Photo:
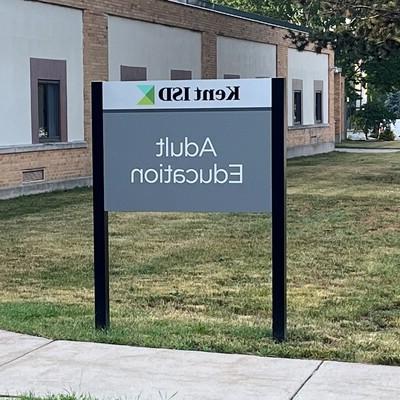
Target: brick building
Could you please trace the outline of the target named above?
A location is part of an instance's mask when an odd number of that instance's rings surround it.
[[[90,87],[93,80],[134,80],[281,77],[287,78],[288,102],[288,156],[313,154],[334,150],[335,134],[340,137],[343,89],[340,77],[335,78],[334,53],[326,49],[321,55],[311,51],[298,52],[285,37],[290,29],[300,31],[304,29],[288,23],[246,13],[198,0],[169,1],[165,0],[0,0],[0,46],[2,57],[0,67],[0,198],[61,188],[90,185],[91,166]]]

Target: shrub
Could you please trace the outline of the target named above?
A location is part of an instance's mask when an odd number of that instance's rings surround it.
[[[380,134],[379,139],[379,140],[386,141],[394,141],[395,139],[395,135],[393,131],[388,127]]]
[[[388,133],[380,133],[381,128],[390,130],[389,126],[396,118],[394,114],[390,111],[387,108],[384,101],[379,97],[374,99],[370,99],[367,103],[363,105],[361,109],[356,111],[352,117],[352,121],[354,128],[363,132],[368,140],[368,135],[371,137],[376,137],[383,140],[395,140],[393,139],[383,139],[384,136],[388,138],[395,135]]]

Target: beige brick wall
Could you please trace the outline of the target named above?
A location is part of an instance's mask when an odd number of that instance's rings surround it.
[[[90,159],[87,147],[80,149],[70,149],[50,151],[37,151],[9,154],[0,154],[0,188],[20,186],[23,182],[23,172],[27,170],[38,169],[44,169],[45,181],[55,181],[80,177],[88,176],[90,169]]]
[[[217,77],[217,35],[277,45],[277,76],[286,78],[288,67],[288,48],[293,46],[285,36],[288,32],[284,29],[212,12],[163,0],[43,0],[40,2],[76,8],[83,10],[84,34],[84,100],[85,139],[90,147],[86,149],[74,149],[40,152],[0,155],[0,166],[8,166],[0,170],[0,188],[16,186],[21,185],[21,174],[24,169],[42,167],[46,169],[46,180],[55,180],[91,175],[90,149],[91,145],[91,81],[108,79],[107,15],[112,15],[194,30],[202,33],[202,78],[213,78]],[[330,96],[329,111],[329,127],[308,127],[304,129],[290,129],[288,133],[288,147],[334,142],[334,85],[333,70],[330,74],[329,92]],[[330,68],[334,65],[333,51],[328,51]]]

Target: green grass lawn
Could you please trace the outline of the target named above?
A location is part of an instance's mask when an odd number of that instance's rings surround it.
[[[77,395],[73,393],[72,394],[58,395],[37,396],[34,394],[28,394],[17,396],[9,396],[11,397],[0,396],[1,400],[12,400],[16,399],[21,400],[96,400],[96,398],[92,396],[88,395]],[[170,395],[162,392],[158,392],[158,394],[154,396],[149,397],[145,397],[140,394],[134,397],[133,400],[172,400],[176,398],[177,393]],[[114,400],[122,400],[117,398]]]
[[[87,395],[88,396],[80,395],[76,395],[72,393],[72,394],[59,395],[55,395],[39,396],[32,394],[21,395],[21,396],[10,397],[10,399],[29,400],[95,400],[95,398]]]
[[[336,144],[336,147],[341,148],[349,148],[384,149],[400,149],[400,142],[399,140],[395,141],[381,141],[371,140],[367,141],[363,140],[346,140],[339,144]]]
[[[0,202],[0,328],[54,338],[97,341],[144,346],[255,354],[269,356],[332,359],[400,365],[400,157],[397,153],[377,155],[332,153],[328,155],[290,160],[288,172],[288,342],[275,344],[271,338],[271,312],[270,217],[254,214],[210,214],[114,213],[110,215],[111,303],[112,329],[107,333],[93,331],[92,225],[91,190],[82,190],[34,196]]]
[[[30,394],[12,397],[6,397],[0,396],[4,400],[12,400],[16,399],[21,400],[96,400],[96,398],[92,396],[88,395],[77,395],[72,393],[72,394],[61,395],[57,395],[37,396],[33,394]],[[170,396],[170,395],[159,392],[156,397],[150,396],[152,397],[145,397],[139,394],[132,399],[134,400],[171,400],[175,399],[176,393]],[[117,398],[114,400],[122,400]]]

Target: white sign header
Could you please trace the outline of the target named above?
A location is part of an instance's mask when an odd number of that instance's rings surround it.
[[[103,110],[137,110],[178,109],[215,109],[244,108],[270,108],[272,104],[272,81],[268,78],[246,79],[212,80],[162,81],[124,82],[103,82]]]

